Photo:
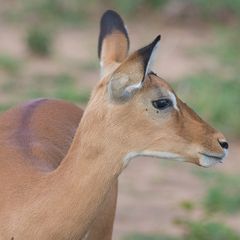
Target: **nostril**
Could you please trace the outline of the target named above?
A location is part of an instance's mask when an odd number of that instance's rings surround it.
[[[227,142],[225,141],[219,141],[220,146],[224,149],[228,149],[229,146]]]

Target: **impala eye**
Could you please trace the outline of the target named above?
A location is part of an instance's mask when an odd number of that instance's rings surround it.
[[[161,110],[163,110],[169,107],[173,106],[173,104],[171,100],[166,98],[167,99],[161,99],[153,101],[152,102],[152,106],[153,104],[154,108]]]

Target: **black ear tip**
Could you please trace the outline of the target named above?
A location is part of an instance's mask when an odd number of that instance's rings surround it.
[[[103,14],[101,19],[103,20],[101,21],[108,19],[116,18],[120,18],[121,19],[120,15],[115,11],[110,9],[108,10],[106,10]]]
[[[101,18],[100,25],[100,32],[98,42],[98,55],[100,59],[102,43],[104,39],[106,36],[111,34],[115,31],[121,32],[125,37],[128,45],[129,45],[129,40],[126,28],[125,29],[124,23],[120,15],[116,12],[112,10],[108,10],[104,12]]]
[[[153,40],[152,44],[156,45],[161,39],[161,35],[159,35]]]

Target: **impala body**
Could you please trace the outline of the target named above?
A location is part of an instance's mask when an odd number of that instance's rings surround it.
[[[0,122],[0,239],[24,240],[28,239],[41,240],[45,239],[58,240],[69,239],[73,240],[88,239],[111,239],[117,194],[117,179],[119,175],[131,159],[140,156],[147,156],[191,162],[206,167],[222,161],[226,155],[228,145],[223,135],[205,122],[184,103],[177,97],[170,85],[151,71],[151,64],[152,56],[160,40],[160,35],[152,43],[128,56],[129,39],[122,20],[118,14],[112,11],[108,11],[102,16],[98,50],[101,67],[101,80],[94,89],[90,100],[83,115],[82,110],[72,104],[58,100],[38,99],[9,110],[0,116]]]

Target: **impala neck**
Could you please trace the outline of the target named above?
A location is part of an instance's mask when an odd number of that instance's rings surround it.
[[[95,218],[99,209],[112,185],[122,170],[122,153],[114,148],[114,153],[109,145],[108,139],[105,134],[105,130],[104,121],[101,121],[101,116],[98,120],[96,115],[93,119],[86,113],[88,116],[84,115],[69,151],[59,168],[47,177],[45,182],[47,191],[47,196],[45,191],[37,211],[41,214],[45,215],[48,232],[57,239],[75,239],[74,236],[83,236]],[[42,235],[38,238],[47,239],[46,235]],[[45,213],[51,209],[51,214]],[[42,212],[42,208],[47,210]]]

